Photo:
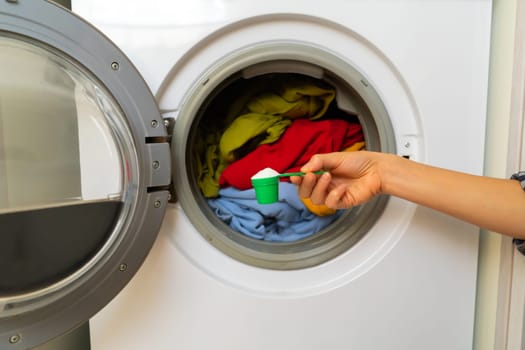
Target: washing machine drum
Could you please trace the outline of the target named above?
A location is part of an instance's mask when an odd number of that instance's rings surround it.
[[[156,237],[168,198],[167,188],[170,182],[169,145],[155,101],[139,74],[117,48],[91,26],[61,7],[44,1],[5,1],[0,3],[0,349],[26,349],[45,342],[86,321],[118,293],[131,278],[143,261]]]

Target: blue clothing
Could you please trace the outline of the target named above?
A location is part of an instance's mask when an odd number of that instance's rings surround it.
[[[257,204],[254,189],[240,190],[233,187],[222,188],[219,192],[219,197],[207,200],[209,205],[218,217],[233,229],[245,235],[255,239],[278,242],[291,242],[308,237],[318,232],[339,218],[343,211],[341,210],[330,216],[318,216],[310,212],[299,198],[296,186],[287,182],[279,182],[279,201],[271,204]]]

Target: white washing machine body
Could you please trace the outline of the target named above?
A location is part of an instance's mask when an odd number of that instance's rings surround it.
[[[253,266],[222,252],[202,233],[201,218],[189,219],[183,202],[170,205],[159,236],[150,255],[130,284],[106,307],[91,320],[93,349],[169,349],[174,347],[186,349],[320,349],[468,349],[472,348],[478,249],[478,228],[440,214],[391,197],[381,216],[358,243],[332,259],[303,268],[284,270]],[[328,1],[324,2],[270,1],[249,4],[241,1],[199,1],[187,3],[158,0],[151,2],[129,1],[119,4],[97,1],[73,3],[73,11],[86,18],[111,38],[134,62],[154,93],[164,116],[178,119],[192,101],[199,100],[200,90],[219,85],[224,78],[257,62],[286,56],[332,68],[344,75],[345,66],[332,63],[339,59],[361,73],[361,83],[374,87],[390,118],[396,153],[418,161],[477,174],[482,173],[484,142],[491,10],[491,1]],[[182,127],[174,136],[175,151],[187,142],[190,127]],[[174,160],[175,171],[185,172],[180,156]],[[320,51],[330,53],[325,59],[315,60]],[[305,59],[312,48],[312,60]]]
[[[52,4],[18,0],[0,4],[0,45],[7,54],[0,54],[0,61],[11,68],[0,82],[0,161],[0,175],[10,191],[0,189],[0,224],[9,232],[3,240],[9,281],[0,285],[0,344],[16,350],[34,346],[73,328],[90,317],[92,349],[321,349],[472,349],[478,252],[478,228],[405,201],[383,195],[362,206],[344,212],[338,220],[311,237],[293,242],[265,242],[242,236],[215,217],[195,182],[195,139],[216,104],[237,91],[229,88],[258,78],[304,76],[334,85],[338,109],[355,115],[362,126],[367,149],[394,153],[417,161],[476,174],[482,173],[483,161],[491,15],[491,0],[453,1],[353,1],[329,0],[324,3],[270,0],[256,4],[238,0],[158,1],[72,1],[73,12],[89,21],[112,41],[116,47],[83,21]],[[55,198],[46,193],[42,203],[27,195],[18,161],[26,162],[25,143],[5,136],[35,128],[19,122],[32,113],[39,124],[57,115],[71,115],[68,130],[79,133],[57,148],[73,160],[64,162],[72,189]],[[76,236],[89,237],[103,207],[110,206],[114,211],[88,248],[37,278],[17,273],[20,266],[39,273],[44,265],[19,253],[44,251],[49,261],[65,252],[51,248],[71,236],[71,246],[82,246]],[[19,223],[26,213],[46,216],[41,222],[54,223],[63,212],[78,206],[96,205],[99,211],[87,217],[78,211],[60,230],[61,234],[36,248],[19,238],[35,239],[31,226]],[[26,157],[40,169],[49,169],[45,158],[37,154]],[[25,91],[44,92],[44,98],[28,100]],[[168,137],[159,118],[158,106],[172,134]],[[173,184],[172,203],[166,205],[169,181]],[[46,108],[38,109],[26,101],[46,102]],[[70,228],[82,217],[84,230]],[[52,127],[63,135],[60,118]],[[20,85],[12,85],[18,73],[22,77]],[[31,63],[35,70],[24,70],[24,63]],[[139,78],[131,62],[143,76],[146,84]],[[41,180],[40,189],[52,184]],[[165,212],[157,239],[152,243]],[[64,182],[51,185],[63,190]]]

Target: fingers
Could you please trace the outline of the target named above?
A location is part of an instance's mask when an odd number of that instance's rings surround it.
[[[300,170],[307,173],[302,179],[294,179],[293,181],[298,187],[299,196],[303,198],[310,198],[313,204],[324,204],[329,207],[335,209],[341,209],[359,205],[365,202],[381,191],[381,181],[376,169],[374,167],[374,159],[377,159],[377,154],[365,151],[358,152],[339,152],[314,155]],[[324,170],[328,171],[321,176],[317,176],[310,173],[319,170]]]
[[[330,208],[335,209],[340,209],[347,208],[351,206],[351,204],[345,204],[343,198],[346,192],[345,185],[339,185],[338,187],[334,188],[330,191],[325,199],[325,205]]]
[[[338,153],[331,153],[327,154],[317,154],[312,157],[300,170],[307,173],[321,170],[329,170],[334,168],[341,163],[341,158]]]
[[[346,203],[345,199],[346,191],[346,184],[341,184],[335,187],[330,173],[325,173],[320,176],[309,173],[302,177],[299,187],[298,185],[298,193],[301,198],[309,198],[313,204],[319,205],[323,204],[332,209],[343,209],[352,206],[352,203]]]
[[[340,209],[345,207],[345,186],[336,187],[336,184],[340,179],[334,182],[334,179],[341,177],[340,170],[337,174],[337,168],[341,166],[345,157],[348,157],[348,154],[337,152],[336,153],[320,154],[314,155],[300,170],[306,173],[303,177],[292,177],[291,182],[298,186],[298,193],[301,198],[310,198],[311,202],[317,205],[324,204],[333,209]],[[319,170],[328,170],[320,176],[311,173]],[[335,173],[331,174],[332,170]]]
[[[291,176],[290,178],[290,182],[296,185],[296,186],[300,186],[302,182],[302,177],[300,176]]]
[[[324,173],[318,178],[314,176],[316,181],[313,188],[312,188],[310,196],[312,203],[317,204],[324,204],[327,196],[329,193],[330,189],[331,177],[330,173]]]
[[[329,173],[325,173],[319,176],[311,173],[307,173],[300,180],[294,179],[295,183],[300,182],[298,188],[298,193],[301,198],[310,198],[313,204],[323,204],[328,193],[331,180],[331,176]]]
[[[323,169],[323,156],[321,155],[314,155],[300,170],[306,173],[317,171]]]

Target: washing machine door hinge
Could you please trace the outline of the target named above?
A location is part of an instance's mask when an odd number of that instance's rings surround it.
[[[147,136],[145,140],[148,151],[150,153],[153,160],[151,166],[151,180],[147,187],[148,192],[169,191],[168,202],[176,202],[176,197],[172,180],[171,147],[171,141],[175,119],[162,117],[162,122],[159,122],[155,119],[152,120],[152,127],[157,128],[162,123],[166,132],[159,136]],[[170,164],[166,168],[165,164]]]
[[[163,116],[164,125],[165,125],[168,136],[168,142],[170,145],[170,150],[172,146],[171,143],[173,135],[173,132],[175,124],[175,117],[166,116],[164,118]],[[170,192],[169,201],[170,203],[174,203],[177,202],[177,197],[174,186],[173,181],[173,179],[170,183],[169,188],[169,194]],[[172,172],[174,167],[172,163]]]
[[[168,136],[168,141],[171,145],[171,139],[173,135],[173,131],[175,124],[175,118],[173,117],[163,117],[164,125],[165,125]]]

